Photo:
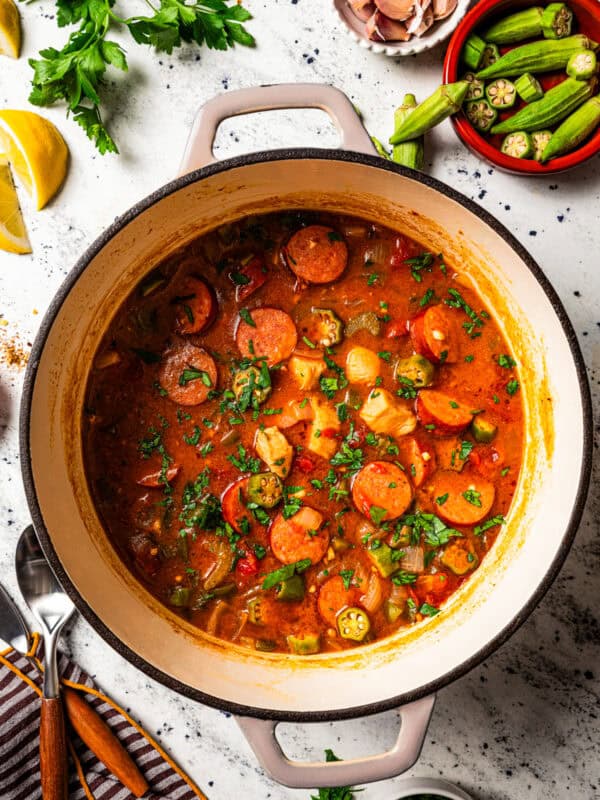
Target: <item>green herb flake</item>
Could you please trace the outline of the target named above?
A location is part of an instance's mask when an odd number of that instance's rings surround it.
[[[247,308],[241,308],[239,311],[239,315],[242,320],[250,326],[256,328],[256,324],[253,319],[250,312]]]
[[[506,391],[510,396],[514,396],[520,387],[519,380],[513,379],[506,384]]]
[[[473,489],[468,489],[461,494],[465,500],[472,505],[476,507],[482,507],[481,499],[481,493]]]

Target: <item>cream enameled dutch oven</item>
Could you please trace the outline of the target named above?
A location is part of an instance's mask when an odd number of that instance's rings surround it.
[[[566,555],[582,513],[591,465],[591,417],[589,395],[581,354],[562,305],[538,266],[508,231],[480,207],[433,178],[396,166],[373,155],[371,142],[347,97],[333,88],[315,85],[269,86],[225,94],[204,106],[196,119],[179,176],[117,220],[82,256],[51,304],[34,345],[26,377],[21,418],[21,449],[25,484],[32,515],[46,555],[79,610],[107,642],[139,668],[176,691],[235,714],[261,763],[279,782],[298,787],[364,783],[402,773],[417,759],[437,691],[489,656],[528,616],[555,576]],[[94,352],[118,307],[141,278],[169,253],[216,226],[248,215],[297,208],[314,208],[356,215],[386,224],[424,243],[475,285],[499,322],[519,365],[526,420],[525,461],[508,521],[483,565],[434,619],[357,650],[303,657],[256,653],[218,641],[187,625],[147,593],[120,562],[107,539],[93,505],[83,469],[81,423],[85,386]],[[315,106],[328,112],[341,131],[343,150],[294,149],[260,153],[216,163],[211,149],[216,128],[225,117],[266,109]],[[392,751],[362,760],[324,765],[290,762],[283,754],[274,735],[277,721],[322,721],[356,717],[397,707],[402,727]]]

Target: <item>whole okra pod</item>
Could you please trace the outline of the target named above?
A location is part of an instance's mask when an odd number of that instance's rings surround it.
[[[400,164],[413,169],[422,170],[424,162],[424,139],[422,135],[414,139],[393,146],[392,159],[395,163]],[[406,94],[403,100],[403,104],[395,111],[394,122],[395,129],[398,130],[404,122],[414,111],[417,106],[417,103],[414,94]]]
[[[541,156],[541,161],[545,162],[563,153],[573,150],[595,130],[600,123],[600,96],[594,96],[582,105],[567,118],[552,135]]]
[[[499,77],[509,77],[518,76],[526,72],[547,72],[565,68],[571,55],[583,49],[596,50],[599,46],[585,35],[580,34],[557,40],[545,40],[529,43],[515,48],[499,58],[496,62],[476,73],[476,77],[485,79]]]
[[[391,144],[396,145],[419,137],[451,115],[459,111],[470,85],[468,81],[460,81],[450,84],[445,84],[438,87],[432,95],[421,103],[399,126],[389,140]]]
[[[543,7],[532,7],[512,14],[498,21],[482,34],[482,38],[487,42],[497,44],[511,44],[540,36],[542,32],[542,23]]]
[[[551,89],[539,100],[531,103],[510,117],[491,128],[491,134],[508,133],[521,130],[530,131],[551,127],[562,120],[591,96],[594,87],[591,82],[579,81],[569,78]]]

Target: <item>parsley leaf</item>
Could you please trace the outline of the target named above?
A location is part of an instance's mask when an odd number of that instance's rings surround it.
[[[295,574],[300,574],[310,567],[311,563],[311,559],[307,558],[279,568],[265,575],[262,584],[262,588],[267,590],[276,586],[283,581],[289,579]]]

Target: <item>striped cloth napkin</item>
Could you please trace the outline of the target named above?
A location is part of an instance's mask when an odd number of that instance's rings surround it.
[[[11,649],[0,652],[0,800],[41,800],[39,760],[39,721],[42,674],[38,660],[39,636],[35,633],[29,659]],[[98,690],[89,675],[61,654],[59,668],[63,683],[85,693],[85,698],[95,709],[118,736],[146,778],[152,789],[144,795],[145,800],[206,800],[205,796],[160,747],[124,710]],[[70,763],[69,800],[134,800],[133,795],[117,780],[72,731],[70,731]]]

